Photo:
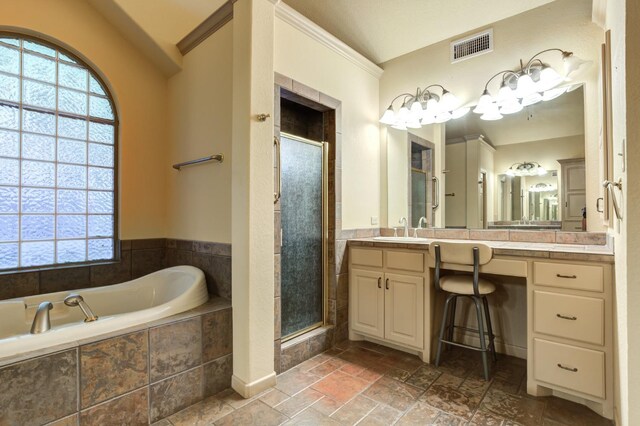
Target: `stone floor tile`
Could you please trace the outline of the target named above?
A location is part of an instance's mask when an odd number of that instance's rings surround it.
[[[189,407],[169,417],[170,424],[174,426],[205,426],[210,425],[217,420],[234,411],[233,407],[227,404],[215,396],[213,396]]]
[[[323,397],[323,394],[310,388],[307,388],[278,405],[274,407],[277,410],[291,418]]]
[[[315,403],[311,406],[317,411],[325,415],[329,416],[343,406],[343,403],[337,401],[329,397],[325,396]]]
[[[451,387],[435,383],[430,387],[420,399],[430,405],[455,416],[470,420],[481,401],[481,397],[463,392]]]
[[[324,377],[336,370],[341,369],[346,363],[346,361],[334,358],[327,361],[309,370],[309,373],[314,374],[320,377]]]
[[[228,414],[215,422],[216,426],[236,425],[251,426],[273,426],[280,425],[288,419],[286,416],[259,400],[254,400],[248,404]]]
[[[320,381],[312,385],[312,388],[337,401],[345,403],[366,388],[370,384],[364,380],[349,375],[340,371],[336,371]]]
[[[293,369],[282,374],[277,377],[277,382],[276,389],[277,389],[291,396],[297,393],[303,389],[320,380],[320,377],[304,371]]]
[[[366,416],[362,420],[357,426],[385,426],[392,425],[402,414],[402,412],[391,407],[387,405],[380,404],[372,411]]]
[[[545,402],[528,398],[511,395],[497,390],[489,392],[482,402],[482,407],[492,413],[526,426],[540,425],[542,419],[543,413],[545,406]]]
[[[411,376],[411,373],[405,370],[399,368],[393,367],[391,367],[383,374],[387,377],[400,381],[404,382],[405,381]]]
[[[464,378],[459,377],[452,375],[448,373],[443,373],[435,380],[434,384],[436,384],[453,388],[457,388],[464,382]]]
[[[383,375],[382,373],[374,371],[370,369],[365,369],[356,376],[358,377],[368,382],[368,383],[372,383],[376,381],[382,377]]]
[[[423,392],[423,390],[387,377],[383,377],[377,381],[368,389],[364,393],[364,395],[374,400],[390,406],[398,410],[403,411],[410,407],[418,398]]]
[[[491,412],[487,411],[483,409],[480,409],[475,412],[468,426],[503,426],[505,419]]]
[[[418,424],[432,424],[440,414],[440,411],[425,402],[418,402],[405,413],[395,425],[402,426],[412,426]]]
[[[259,398],[263,402],[272,407],[281,403],[286,400],[290,398],[289,395],[274,388],[263,396]]]
[[[345,362],[345,364],[339,369],[342,371],[348,374],[352,375],[357,376],[365,370],[365,367],[349,362]]]
[[[407,371],[411,373],[417,370],[420,366],[424,365],[421,359],[414,355],[409,354],[397,351],[393,353],[388,354],[383,357],[380,362],[387,365]]]
[[[341,408],[330,416],[344,425],[353,425],[357,423],[362,419],[378,405],[378,403],[368,398],[361,395],[359,395],[348,402]]]
[[[309,407],[297,415],[297,416],[285,423],[286,426],[341,426],[339,422],[317,411],[313,407]]]
[[[417,369],[405,382],[419,388],[423,389],[427,389],[432,383],[438,379],[442,373],[433,366],[428,364],[426,364]]]

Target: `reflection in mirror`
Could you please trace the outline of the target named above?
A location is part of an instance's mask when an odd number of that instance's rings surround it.
[[[387,129],[388,222],[390,227],[396,226],[400,217],[407,217],[411,227],[417,227],[420,216],[425,215],[429,226],[452,228],[519,229],[541,230],[550,229],[577,231],[586,229],[585,209],[585,169],[584,100],[583,87],[578,88],[552,100],[539,102],[495,121],[481,120],[479,115],[471,113],[462,118],[439,125],[407,130]],[[442,209],[433,209],[434,193],[442,191]],[[436,170],[433,160],[443,161]],[[437,184],[431,177],[440,179],[440,187],[436,189]]]

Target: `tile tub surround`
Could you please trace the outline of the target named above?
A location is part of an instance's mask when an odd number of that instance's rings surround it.
[[[0,300],[68,290],[102,286],[122,283],[171,266],[186,265],[198,267],[204,271],[209,293],[231,299],[231,244],[159,238],[120,241],[121,255],[119,261],[83,266],[75,266],[10,273],[0,273]]]
[[[157,421],[228,388],[231,382],[232,368],[232,331],[230,302],[222,298],[214,298],[198,308],[96,341],[83,341],[69,348],[45,355],[15,361],[5,360],[0,366],[0,425],[36,425],[63,420],[75,425],[78,417],[81,424],[146,424]]]
[[[597,415],[584,406],[554,397],[533,397],[526,394],[526,360],[501,355],[490,380],[486,382],[481,378],[482,368],[477,352],[455,348],[446,352],[446,356],[439,368],[423,363],[415,356],[367,342],[352,342],[344,341],[335,348],[314,357],[278,376],[278,385],[246,400],[231,390],[226,390],[172,415],[164,425],[276,425],[410,425],[427,424],[468,425],[534,425],[572,426],[576,425],[609,426],[613,423]]]

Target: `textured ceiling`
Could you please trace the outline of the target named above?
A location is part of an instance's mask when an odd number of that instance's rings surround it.
[[[470,112],[463,118],[447,122],[446,127],[447,140],[455,139],[469,135],[482,134],[495,146],[572,136],[584,134],[584,104],[583,89],[580,88],[547,102],[543,102],[527,107],[518,113],[510,115],[505,115],[503,119],[495,121],[483,121],[478,114]]]
[[[552,0],[285,0],[283,1],[366,57],[378,64],[429,45],[442,41],[551,2]]]

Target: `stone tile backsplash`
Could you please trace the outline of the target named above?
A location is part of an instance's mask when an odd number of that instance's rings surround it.
[[[125,282],[171,266],[188,265],[197,267],[204,271],[209,293],[231,299],[231,244],[184,240],[153,238],[155,239],[121,240],[121,253],[120,260],[87,266],[73,266],[12,273],[0,273],[0,300],[84,288],[110,285]]]

